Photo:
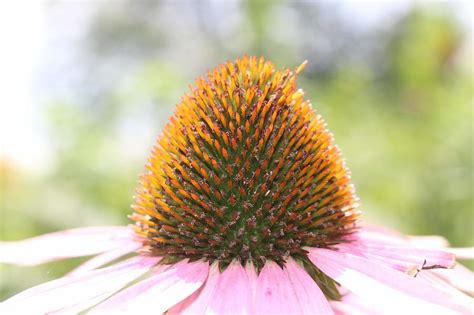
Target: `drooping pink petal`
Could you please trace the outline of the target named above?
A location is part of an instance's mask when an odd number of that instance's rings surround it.
[[[334,314],[328,302],[319,288],[306,272],[297,263],[290,259],[282,270],[275,262],[267,262],[259,275],[257,280],[255,302],[255,314]]]
[[[333,314],[332,310],[326,298],[320,289],[313,280],[301,266],[296,263],[293,259],[289,259],[285,265],[285,270],[295,290],[297,298],[300,302],[300,306],[302,311],[300,314]]]
[[[102,253],[88,260],[67,274],[69,276],[83,274],[85,273],[103,266],[115,260],[116,259],[128,254],[137,250],[144,245],[138,242],[128,242],[115,249]]]
[[[149,313],[151,309],[153,313],[162,314],[172,306],[186,298],[200,288],[207,278],[209,270],[209,266],[207,262],[196,262],[190,263],[186,262],[183,262],[170,266],[163,271],[124,290],[110,298],[93,309],[89,314],[142,314]]]
[[[434,287],[441,291],[445,292],[450,295],[455,297],[465,305],[471,305],[471,309],[474,313],[474,299],[464,293],[437,276],[437,275],[429,270],[429,271],[422,272],[417,275],[418,279],[425,281]]]
[[[394,231],[379,227],[373,226],[363,226],[360,230],[350,236],[352,242],[348,243],[342,243],[337,246],[341,251],[362,257],[369,258],[373,261],[379,262],[398,270],[415,275],[420,269],[443,268],[453,268],[455,264],[455,255],[451,253],[444,247],[436,247],[434,243],[441,241],[437,238],[431,237],[428,239],[419,240],[422,238],[414,237],[407,237]],[[424,247],[420,245],[431,241],[430,247]]]
[[[203,286],[185,299],[179,303],[175,305],[168,310],[167,315],[188,314],[205,314],[204,310],[207,308],[214,293],[216,285],[217,284],[220,272],[216,263],[215,263],[210,267],[208,276]]]
[[[409,245],[389,244],[378,243],[374,244],[369,241],[359,241],[353,243],[337,245],[337,248],[344,252],[350,253],[362,257],[370,258],[374,260],[379,261],[395,269],[406,272],[411,271],[417,271],[422,269],[439,268],[453,268],[455,264],[455,255],[443,250],[417,248]]]
[[[454,268],[449,270],[441,269],[430,270],[430,272],[450,285],[470,295],[470,296],[474,296],[474,273],[470,270],[463,266],[458,264]]]
[[[337,249],[345,253],[349,253],[358,256],[366,258],[370,258],[372,261],[384,264],[394,269],[411,274],[415,274],[421,269],[422,263],[413,263],[412,261],[408,261],[404,259],[396,259],[392,258],[384,257],[380,255],[371,253],[363,244],[351,243],[347,244],[341,244],[337,245]]]
[[[88,299],[70,306],[63,308],[57,311],[48,312],[47,315],[71,315],[82,314],[85,312],[84,311],[101,302],[107,298],[111,295],[109,292],[105,292],[107,293],[100,294],[90,299]]]
[[[189,296],[180,302],[171,307],[166,313],[166,315],[180,315],[184,313],[184,310],[194,303],[202,292],[205,285],[204,285],[199,288],[199,289]],[[208,283],[210,273],[212,272],[212,268],[211,268],[207,279],[205,283]]]
[[[465,304],[454,297],[422,281],[378,263],[375,263],[368,259],[353,255],[332,250],[314,248],[310,250],[309,257],[313,263],[329,276],[357,295],[367,300],[376,307],[387,307],[390,314],[412,313],[421,312],[433,314],[448,314],[454,310],[462,312],[468,312],[470,306]]]
[[[267,262],[260,273],[257,280],[255,301],[256,311],[257,314],[273,314],[279,312],[283,314],[295,314],[300,311],[299,302],[297,299],[296,293],[292,286],[287,274],[275,262]]]
[[[242,267],[240,263],[234,262],[226,268],[224,272],[220,272],[216,265],[212,266],[209,276],[201,291],[197,292],[192,296],[178,304],[169,310],[168,314],[253,314],[253,304],[252,283],[256,278],[255,272],[251,266],[247,266],[247,268]]]
[[[159,258],[137,256],[124,261],[113,266],[92,271],[82,275],[65,277],[33,287],[22,292],[1,303],[0,304],[0,314],[47,314],[57,312],[64,312],[69,313],[70,308],[78,312],[78,306],[81,306],[82,310],[90,307],[99,302],[98,298],[106,298],[122,288],[131,281],[142,275],[155,265],[159,260]]]
[[[218,314],[249,314],[253,313],[253,307],[252,282],[254,282],[256,278],[256,274],[252,266],[248,265],[246,269],[239,263],[231,263],[224,272],[219,275],[214,294],[209,304],[208,309],[211,313]]]
[[[24,240],[7,242],[0,242],[0,263],[8,263],[29,266],[44,263],[50,261],[72,257],[86,256],[100,253],[117,248],[124,244],[134,242],[132,238],[133,236],[131,229],[119,226],[107,226],[105,227],[96,227],[80,228],[51,233],[36,237]]]
[[[406,242],[410,240],[407,236],[400,233],[399,232],[385,227],[373,225],[363,225],[356,234],[358,240],[363,239],[361,240],[366,240],[374,242],[379,242],[385,244],[406,244]]]
[[[440,268],[453,268],[455,264],[455,256],[450,253],[440,250],[430,250],[419,248],[411,248],[403,246],[391,245],[386,246],[380,245],[379,246],[367,244],[366,248],[370,254],[386,258],[394,259],[400,261],[404,260],[418,265],[425,268],[439,267]]]
[[[407,311],[410,306],[402,305],[392,305],[374,302],[372,299],[362,298],[351,292],[344,294],[341,301],[330,301],[331,305],[336,315],[380,315],[387,314],[391,315],[406,314],[438,314],[442,315],[447,314],[456,314],[460,315],[462,313],[446,310],[430,313],[430,309],[420,309],[420,305],[414,304],[411,310]],[[448,292],[459,296],[460,292]],[[467,300],[466,304],[472,303],[471,301]],[[430,272],[426,272],[425,275]]]
[[[409,243],[416,247],[425,248],[434,248],[441,249],[449,247],[449,242],[443,237],[434,235],[431,235],[427,236],[409,236],[408,238]]]
[[[332,308],[335,315],[368,315],[371,313],[363,312],[363,311],[348,304],[340,301],[331,301],[330,304]],[[376,315],[376,312],[372,314]]]
[[[349,292],[343,296],[341,301],[331,301],[330,303],[336,315],[378,315],[383,314],[383,309],[376,309],[372,306],[366,304],[363,299]]]
[[[404,235],[394,230],[383,227],[371,225],[362,225],[357,234],[357,240],[367,241],[371,243],[410,245],[416,248],[435,249],[445,249],[449,246],[449,242],[443,237],[435,235],[423,236],[414,236]]]

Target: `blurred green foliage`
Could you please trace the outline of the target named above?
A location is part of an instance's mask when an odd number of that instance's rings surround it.
[[[469,38],[450,12],[431,7],[415,7],[381,27],[358,31],[335,7],[323,3],[250,1],[239,3],[197,5],[193,2],[145,2],[114,7],[106,5],[91,19],[81,52],[85,61],[84,81],[76,88],[82,92],[74,97],[52,99],[44,109],[50,144],[45,150],[52,150],[54,158],[44,172],[28,173],[5,161],[2,166],[1,240],[12,240],[60,229],[89,225],[126,223],[135,186],[155,137],[160,132],[189,83],[208,68],[246,53],[263,55],[281,67],[295,67],[307,58],[310,64],[300,78],[300,83],[318,111],[326,120],[351,169],[364,214],[364,222],[389,226],[410,234],[442,234],[455,246],[473,246],[473,155],[472,60],[462,53]],[[36,268],[1,267],[1,298],[21,289],[63,274],[76,261],[50,264]]]

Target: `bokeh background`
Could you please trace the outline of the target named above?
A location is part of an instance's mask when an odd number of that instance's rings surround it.
[[[136,183],[154,141],[190,84],[211,67],[246,54],[267,57],[279,67],[295,67],[305,60],[309,62],[299,81],[316,108],[326,120],[351,169],[364,214],[363,222],[382,224],[410,234],[437,234],[445,236],[454,246],[473,246],[474,198],[473,136],[474,132],[473,91],[473,5],[466,1],[433,2],[425,3],[404,1],[384,2],[326,1],[46,1],[25,5],[21,2],[5,1],[1,10],[0,113],[1,142],[0,163],[0,240],[14,240],[61,229],[91,225],[126,224]],[[29,268],[0,265],[0,300],[20,290],[63,274],[82,259]]]

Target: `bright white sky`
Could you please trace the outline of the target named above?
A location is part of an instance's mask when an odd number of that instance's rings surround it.
[[[0,7],[0,164],[3,159],[19,167],[42,172],[48,166],[51,158],[43,115],[45,101],[58,97],[56,87],[63,82],[51,82],[47,72],[57,72],[64,67],[65,63],[71,63],[68,57],[75,48],[91,14],[90,9],[96,8],[102,0],[88,1],[67,0],[59,1],[33,0],[0,0]]]
[[[0,143],[1,147],[0,158],[4,157],[26,166],[33,166],[38,164],[40,158],[46,158],[41,147],[43,140],[38,128],[37,104],[32,98],[32,80],[33,74],[40,60],[42,50],[43,20],[43,9],[39,1],[12,1],[7,0],[0,3],[0,123]]]
[[[71,20],[71,16],[57,16],[51,22],[45,19],[52,17],[49,11],[51,2],[36,0],[1,0],[0,5],[0,159],[5,158],[19,166],[38,170],[47,166],[49,161],[47,139],[42,125],[40,107],[42,100],[38,99],[38,86],[45,85],[45,82],[35,83],[34,79],[48,80],[47,78],[38,76],[39,69],[46,58],[50,59],[60,57],[51,55],[51,51],[46,52],[53,33],[65,33],[60,36],[63,43],[65,38],[69,39],[73,36],[71,29],[84,28],[84,19]],[[357,20],[361,26],[374,27],[390,12],[404,10],[414,3],[406,1],[383,1],[383,3],[350,0],[344,2],[342,13],[346,12],[350,18]],[[457,10],[459,17],[467,26],[472,35],[472,23],[473,7],[467,0],[453,3]],[[68,14],[82,8],[86,3],[92,8],[101,1],[91,2],[72,1],[57,1],[74,5],[73,10],[68,10]],[[53,51],[57,55],[65,51]]]

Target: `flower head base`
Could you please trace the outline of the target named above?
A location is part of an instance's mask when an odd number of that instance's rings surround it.
[[[182,259],[218,261],[222,270],[236,259],[242,264],[251,262],[259,271],[269,259],[282,266],[289,256],[304,260],[306,256],[305,246],[326,248],[344,241],[345,237],[354,230],[358,215],[355,195],[348,172],[323,119],[316,115],[309,102],[303,99],[303,91],[296,86],[296,78],[303,65],[296,70],[276,71],[272,63],[261,59],[245,57],[233,63],[229,62],[209,72],[207,80],[197,79],[197,88],[192,88],[191,95],[185,95],[171,120],[158,140],[148,164],[148,172],[141,177],[141,188],[137,193],[132,219],[137,222],[136,231],[143,236],[152,253],[166,257],[164,261],[173,263]]]

